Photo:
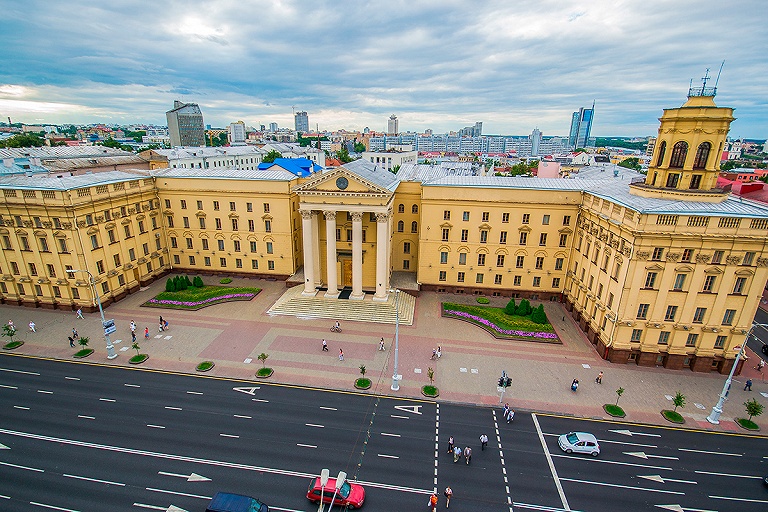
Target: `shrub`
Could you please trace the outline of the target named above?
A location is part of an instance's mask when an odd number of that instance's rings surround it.
[[[749,417],[747,421],[751,422],[753,416],[758,416],[762,414],[764,410],[764,406],[753,398],[750,401],[744,402],[745,409]]]
[[[504,310],[504,312],[508,315],[515,315],[517,312],[517,307],[515,303],[515,299],[513,297],[507,304]]]
[[[541,304],[536,308],[534,309],[531,315],[531,320],[539,324],[543,324],[547,323],[547,319],[546,314],[544,310],[543,304]]]
[[[188,287],[187,282],[184,276],[179,276],[178,281],[178,285],[177,290],[182,291],[187,289]]]
[[[193,280],[193,286],[199,288],[204,286],[204,284],[200,276],[196,276]]]
[[[527,316],[531,314],[532,310],[530,303],[527,299],[522,299],[520,303],[517,308],[516,314],[519,316]]]
[[[228,284],[232,282],[232,279],[227,277],[228,278],[223,278],[220,280],[220,284]]]
[[[175,292],[176,290],[175,285],[172,279],[170,278],[169,278],[166,283],[166,286],[165,291],[168,292]]]
[[[490,302],[490,300],[488,298],[484,297],[477,297],[477,299],[476,299],[479,304],[489,304]]]
[[[185,289],[189,287],[193,286],[193,285],[188,276],[186,275],[185,274],[184,279],[186,285]]]

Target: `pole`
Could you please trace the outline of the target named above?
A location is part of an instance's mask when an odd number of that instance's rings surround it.
[[[724,402],[727,400],[732,382],[732,378],[734,374],[742,354],[755,326],[764,326],[761,324],[753,323],[748,331],[744,340],[738,352],[730,372],[725,382],[717,404],[713,408],[709,416],[705,419],[709,422],[716,425],[720,423],[719,418],[723,411]]]
[[[395,341],[394,364],[394,368],[392,380],[391,391],[398,391],[399,389],[398,367],[399,347],[399,298],[400,290],[395,288],[394,293],[395,291],[396,321]]]
[[[74,269],[66,271],[70,273],[83,272],[88,274],[93,293],[95,295],[101,318],[102,328],[104,330],[105,319],[102,304],[94,280],[93,276],[89,270]],[[108,359],[113,359],[117,357],[109,335],[105,331],[104,335],[108,354]]]

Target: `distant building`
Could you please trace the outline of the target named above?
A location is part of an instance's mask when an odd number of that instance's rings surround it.
[[[205,146],[205,126],[202,113],[198,104],[190,103],[185,103],[175,100],[173,109],[166,112],[169,133],[172,146],[196,147]]]
[[[399,122],[397,116],[393,113],[388,120],[387,129],[387,135],[397,135],[399,132]]]
[[[404,164],[416,164],[418,157],[418,151],[403,151],[395,149],[388,149],[387,151],[381,152],[369,152],[367,151],[362,153],[362,159],[363,159],[382,167],[390,172],[394,172]]]
[[[303,111],[295,113],[295,131],[305,133],[309,131],[309,125],[308,114],[306,111]]]
[[[273,122],[269,124],[269,131],[272,132],[277,132],[278,130],[278,124]]]
[[[246,130],[245,125],[243,121],[238,121],[229,125],[228,130],[228,140],[231,145],[244,145],[246,140]]]
[[[590,136],[591,128],[594,116],[594,102],[591,109],[580,108],[579,111],[573,113],[569,137],[569,145],[571,149],[582,147],[586,147],[590,142]]]
[[[541,145],[542,135],[541,131],[536,127],[532,132],[529,138],[531,142],[531,147],[530,156],[534,157],[538,157],[539,151]]]

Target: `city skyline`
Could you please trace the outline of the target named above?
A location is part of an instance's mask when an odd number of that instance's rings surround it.
[[[480,10],[462,2],[403,4],[383,12],[354,3],[320,2],[307,11],[297,1],[243,5],[228,0],[215,3],[151,4],[135,0],[107,7],[85,3],[51,4],[37,1],[6,5],[0,25],[5,35],[5,63],[0,72],[0,118],[31,124],[91,123],[164,124],[165,113],[176,99],[200,105],[207,125],[224,126],[241,119],[248,125],[294,126],[293,109],[309,112],[310,128],[386,131],[388,116],[396,113],[401,131],[446,133],[481,121],[486,134],[528,134],[536,127],[546,135],[568,135],[572,112],[597,102],[592,136],[654,136],[663,109],[683,104],[691,78],[697,85],[708,67],[712,86],[722,59],[726,61],[718,86],[717,105],[736,108],[731,138],[766,139],[768,110],[761,87],[768,77],[768,57],[749,49],[765,47],[768,40],[760,25],[758,1],[741,0],[731,10],[694,2],[621,4],[594,2],[587,6],[574,2],[492,3]]]

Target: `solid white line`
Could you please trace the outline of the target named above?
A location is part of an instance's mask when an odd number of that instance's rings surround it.
[[[721,476],[741,478],[756,479],[761,479],[763,476],[742,475],[736,474],[729,474],[716,472],[712,472],[696,470],[695,473],[701,474],[705,474],[717,476]]]
[[[14,464],[0,461],[0,465],[11,467],[43,473],[45,471],[41,469],[24,466]]]
[[[637,443],[632,443],[620,441],[613,441],[601,439],[599,441],[600,444],[606,443],[617,444],[647,448],[653,448],[655,449],[659,447],[656,445],[652,445]]]
[[[145,425],[150,428],[165,429],[165,426],[156,425],[150,424]]]
[[[768,500],[760,500],[754,499],[738,498],[732,497],[718,496],[710,495],[709,498],[716,499],[747,502],[758,503],[768,503]]]
[[[203,393],[201,392],[189,391],[185,392],[188,394],[199,395],[203,395]]]
[[[234,417],[239,418],[248,419],[252,419],[252,417],[251,416],[241,415],[235,414]]]
[[[401,437],[401,435],[399,434],[395,434],[382,432],[381,435],[385,436],[396,437]]]
[[[260,399],[253,398],[252,401],[259,402],[268,403],[269,401],[270,400]]]
[[[399,459],[399,457],[397,456],[388,455],[384,454],[378,454],[377,453],[378,457],[394,459]]]
[[[29,407],[14,405],[13,407],[17,409],[25,410],[29,410],[30,409]]]
[[[553,461],[543,436],[542,431],[535,413],[531,414],[535,426],[544,452],[553,478],[564,509],[570,512],[570,508],[567,499],[565,495]]]
[[[10,496],[0,495],[0,498],[10,500],[11,498]]]
[[[54,394],[53,391],[43,390],[37,390],[38,393],[47,394]]]
[[[124,486],[127,484],[123,483],[103,480],[85,477],[74,475],[66,474],[61,475],[64,477],[94,482],[97,483],[101,483],[111,485]]]
[[[324,428],[324,425],[314,424],[306,423],[305,426],[321,428]]]
[[[737,457],[741,457],[744,455],[740,454],[723,452],[718,452],[698,450],[681,448],[678,448],[679,451],[698,453],[718,455],[731,456]]]
[[[40,374],[35,372],[30,372],[17,370],[11,369],[0,368],[0,371],[4,371],[12,373],[16,373],[30,375],[40,376]]]
[[[65,379],[69,380],[73,380],[78,381],[80,380],[80,378],[65,376]]]
[[[98,399],[101,401],[112,402],[116,402],[116,400],[114,399],[102,398]]]
[[[317,446],[316,445],[312,445],[297,443],[297,446],[311,448],[317,448]]]
[[[78,512],[80,511],[49,505],[37,502],[34,502],[30,501],[29,503],[32,505],[50,509],[57,510],[65,512]]]
[[[0,386],[0,387],[4,388],[13,389],[18,389],[18,387],[17,386],[1,385]]]
[[[131,387],[138,388],[142,387],[140,385],[130,384],[127,383],[123,385],[126,387]]]
[[[320,409],[333,411],[337,411],[339,409],[331,407],[327,407],[321,406]]]
[[[572,455],[558,454],[553,454],[550,456],[554,457],[569,458],[569,459],[578,460],[586,462],[594,462],[598,463],[611,464],[622,465],[646,468],[660,470],[673,470],[673,468],[667,467],[646,465],[640,464],[614,461],[597,459],[593,457],[586,458],[586,457],[577,458]]]
[[[403,416],[395,415],[389,415],[393,418],[402,419],[409,419],[411,418]]]
[[[183,409],[179,407],[165,406],[165,409],[173,410],[177,410],[181,411]]]
[[[154,488],[146,488],[146,490],[150,491],[163,493],[182,496],[198,498],[203,499],[209,500],[213,497],[208,496],[204,496],[191,494],[172,491]]]
[[[237,435],[233,435],[224,433],[220,433],[221,438],[222,437],[234,438],[238,438],[241,436]]]
[[[78,415],[78,418],[86,419],[95,420],[95,417],[91,416],[82,415]]]
[[[600,482],[566,478],[562,478],[561,480],[566,481],[602,486],[626,489],[644,491],[662,493],[680,495],[684,495],[684,492],[672,491],[663,490],[630,486],[615,484]]]

